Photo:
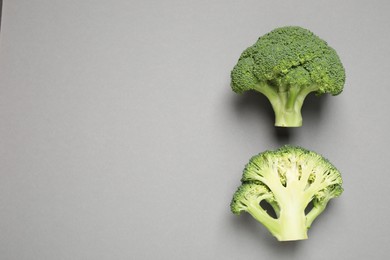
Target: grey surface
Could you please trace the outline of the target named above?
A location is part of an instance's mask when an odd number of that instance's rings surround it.
[[[0,1],[0,30],[1,28],[1,23],[2,9],[2,5],[3,1],[1,0]]]
[[[390,251],[390,213],[388,200],[390,177],[388,168],[390,119],[388,114],[390,37],[390,1],[201,1],[135,1],[119,0],[107,1],[14,0],[4,1],[0,50],[0,259],[331,259],[386,259]],[[300,145],[323,154],[339,168],[343,175],[345,192],[341,198],[332,201],[326,212],[315,221],[306,242],[277,243],[263,227],[247,215],[238,217],[231,214],[229,208],[230,199],[240,180],[242,168],[251,156],[266,149],[276,148],[286,143]],[[304,127],[288,131],[276,131],[270,106],[265,98],[257,94],[237,95],[229,89],[229,74],[242,50],[252,44],[258,37],[276,27],[286,25],[300,25],[313,31],[337,50],[346,68],[347,80],[344,92],[339,97],[309,97],[303,109]]]

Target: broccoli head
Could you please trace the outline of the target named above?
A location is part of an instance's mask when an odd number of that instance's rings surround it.
[[[307,239],[307,231],[316,217],[325,209],[330,199],[340,196],[343,191],[342,184],[342,179],[340,173],[330,162],[320,155],[316,153],[300,147],[290,146],[284,146],[274,151],[266,151],[251,158],[244,170],[242,178],[242,185],[240,185],[234,195],[230,206],[233,213],[238,215],[245,211],[252,215],[255,219],[264,225],[279,241],[296,240]],[[273,210],[276,216],[269,214],[266,209],[259,204],[265,200]]]
[[[342,92],[345,81],[345,70],[335,50],[329,46],[326,42],[308,30],[297,26],[288,26],[278,28],[259,38],[257,42],[242,53],[237,63],[231,73],[231,86],[234,92],[241,93],[250,90],[258,91],[268,98],[273,108],[275,115],[275,126],[286,127],[298,127],[302,125],[302,119],[301,110],[304,100],[309,93],[313,92],[319,95],[327,93],[333,95],[337,95]]]

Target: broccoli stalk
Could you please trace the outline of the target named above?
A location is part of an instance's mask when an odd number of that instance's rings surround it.
[[[267,97],[271,104],[275,114],[275,126],[286,127],[298,127],[302,125],[301,109],[307,95],[312,92],[318,95],[329,93],[333,95],[337,95],[342,92],[345,81],[345,70],[336,52],[324,41],[309,31],[300,27],[294,26],[278,28],[259,38],[257,42],[242,53],[237,63],[231,73],[231,86],[233,90],[238,93],[242,93],[246,91],[253,90],[261,93]]]
[[[301,88],[297,86],[293,86],[288,88],[284,88],[282,87],[278,89],[266,83],[262,83],[254,86],[252,89],[261,93],[267,97],[271,104],[275,115],[275,126],[286,127],[297,127],[302,125],[302,118],[301,109],[303,105],[305,99],[307,95],[311,92],[316,91],[316,87]]]
[[[311,226],[315,218],[322,213],[330,199],[340,196],[343,190],[341,186],[342,180],[339,172],[336,168],[320,155],[299,147],[285,146],[275,151],[267,151],[251,158],[250,162],[246,165],[242,179],[242,184],[237,190],[233,197],[231,204],[231,209],[234,214],[240,214],[245,211],[252,215],[255,219],[264,225],[279,241],[298,240],[307,239],[307,231]],[[277,214],[275,219],[263,209],[260,204],[263,200],[267,201]],[[306,215],[305,210],[311,201],[314,207]]]
[[[258,204],[265,198],[264,196],[257,199],[250,199],[246,203],[245,211],[252,215],[252,217],[261,223],[280,241],[297,240],[307,239],[307,233],[306,218],[304,212],[305,208],[302,206],[308,204],[300,199],[294,199],[294,196],[290,197],[280,198],[277,199],[279,207],[283,209],[279,214],[278,220],[273,218]],[[255,184],[243,184],[241,192],[246,192],[255,188]]]

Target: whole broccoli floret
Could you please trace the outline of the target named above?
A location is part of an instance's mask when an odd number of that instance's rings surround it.
[[[342,179],[338,170],[327,160],[318,154],[300,147],[285,146],[274,151],[266,151],[251,158],[244,170],[242,178],[242,185],[239,186],[233,197],[231,204],[231,211],[235,214],[239,215],[244,211],[250,213],[256,220],[260,222],[280,241],[307,239],[307,231],[316,217],[324,210],[330,199],[340,196],[343,191],[342,186]],[[272,216],[259,204],[264,200],[270,204],[276,214],[276,218]],[[309,202],[313,205],[310,211],[305,213],[308,209]]]
[[[297,127],[302,125],[301,109],[305,98],[310,92],[314,92],[318,95],[326,93],[337,95],[342,92],[345,81],[345,70],[335,50],[329,46],[326,42],[308,30],[297,26],[289,26],[287,27],[278,28],[259,38],[257,42],[242,53],[237,63],[231,73],[231,86],[234,92],[241,93],[250,90],[255,90],[265,95],[269,100],[273,108],[275,115],[275,126],[288,127]]]

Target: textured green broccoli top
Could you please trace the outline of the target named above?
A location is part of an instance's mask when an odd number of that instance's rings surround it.
[[[241,93],[250,90],[254,90],[260,92],[266,96],[270,101],[275,113],[275,126],[294,127],[302,125],[301,107],[305,98],[310,92],[314,92],[318,95],[326,93],[336,95],[342,92],[345,81],[345,70],[335,50],[329,46],[326,42],[308,30],[297,26],[288,26],[286,27],[278,28],[259,38],[257,42],[242,53],[237,63],[231,73],[231,86],[234,92]]]

